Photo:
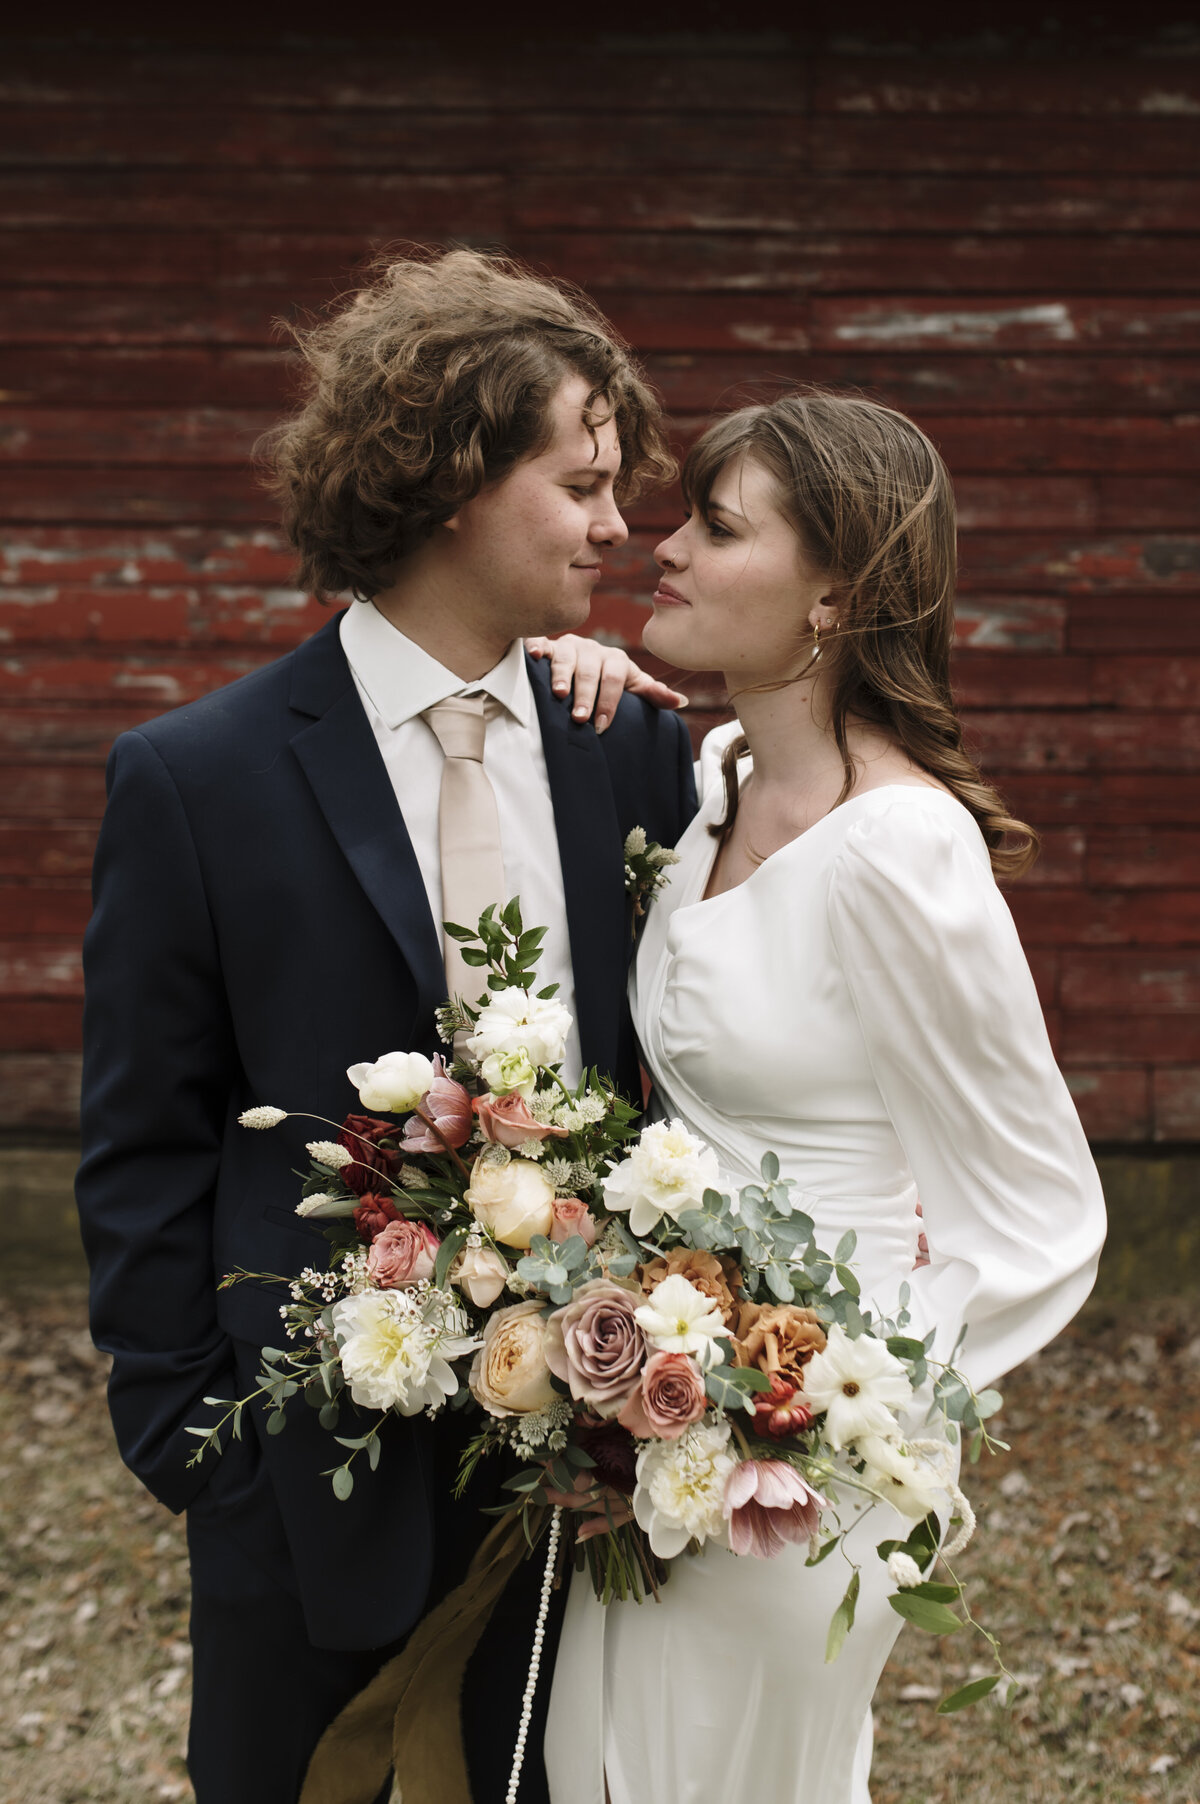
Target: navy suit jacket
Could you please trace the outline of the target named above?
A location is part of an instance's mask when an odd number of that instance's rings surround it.
[[[92,1275],[92,1327],[98,1345],[114,1357],[109,1397],[120,1453],[141,1481],[175,1512],[222,1484],[230,1454],[185,1469],[196,1443],[184,1427],[213,1419],[200,1400],[252,1390],[258,1346],[279,1344],[282,1290],[245,1281],[218,1293],[219,1277],[235,1269],[286,1274],[327,1260],[324,1237],[294,1214],[306,1141],[334,1131],[307,1118],[261,1133],[237,1125],[241,1110],[262,1103],[339,1120],[357,1104],[345,1067],[392,1049],[435,1050],[434,1009],[445,999],[440,940],[401,813],[343,653],[336,618],[294,652],[240,681],[119,737],[108,763],[108,803],[96,854],[93,915],[85,941],[83,1151],[76,1192]],[[583,1057],[636,1093],[636,1054],[624,995],[632,932],[623,876],[622,838],[637,823],[659,842],[674,843],[696,807],[688,736],[678,718],[626,697],[602,738],[550,693],[548,666],[529,664],[557,822]],[[428,1423],[391,1421],[381,1466],[341,1505],[320,1473],[334,1450],[303,1407],[280,1437],[255,1436],[253,1458],[266,1461],[312,1639],[323,1646],[377,1646],[398,1636],[420,1615],[431,1570],[434,1517],[446,1505],[431,1482]],[[378,1586],[380,1523],[405,1551],[386,1588]]]

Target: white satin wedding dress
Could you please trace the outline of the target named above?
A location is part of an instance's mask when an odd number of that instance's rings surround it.
[[[631,986],[636,1026],[662,1109],[715,1148],[727,1184],[754,1181],[764,1149],[776,1151],[827,1251],[853,1227],[864,1299],[893,1314],[901,1281],[911,1284],[912,1334],[937,1329],[935,1355],[946,1358],[964,1321],[969,1329],[958,1363],[981,1389],[1047,1343],[1079,1309],[1092,1284],[1105,1221],[1099,1179],[1066,1087],[1052,1056],[1033,981],[974,819],[950,794],[930,786],[889,785],[855,796],[766,860],[741,887],[703,900],[717,843],[707,830],[723,811],[719,757],[737,724],[710,734],[701,753],[701,810],[683,838],[669,887],[650,908]],[[907,1528],[880,1505],[846,1537],[863,1573],[856,1622],[835,1665],[823,1663],[827,1625],[849,1576],[838,1553],[809,1569],[801,1546],[765,1562],[715,1549],[676,1562],[661,1601],[600,1607],[584,1574],[574,1577],[554,1678],[546,1752],[553,1804],[605,1804],[605,1786],[612,1804],[869,1804],[870,1697],[902,1623],[886,1602],[891,1585],[874,1544]],[[931,1263],[914,1272],[920,1195]]]

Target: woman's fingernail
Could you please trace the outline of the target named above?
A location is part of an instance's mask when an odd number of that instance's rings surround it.
[[[587,709],[581,705],[577,705],[573,711],[573,718],[582,720],[587,718]]]
[[[608,723],[608,715],[601,713],[596,716],[595,727],[597,733],[603,732]]]
[[[569,685],[565,680],[556,680],[553,685],[554,692],[561,695],[567,693]]]

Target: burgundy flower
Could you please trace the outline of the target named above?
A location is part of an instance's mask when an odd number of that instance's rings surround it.
[[[403,1219],[398,1208],[390,1197],[368,1192],[362,1195],[359,1203],[353,1211],[353,1216],[360,1239],[369,1246],[389,1223]]]
[[[777,1372],[771,1375],[770,1388],[767,1392],[754,1394],[755,1429],[770,1438],[780,1441],[795,1435],[810,1427],[814,1413],[794,1381]]]
[[[438,1055],[433,1060],[435,1079],[418,1103],[418,1112],[408,1117],[401,1145],[403,1153],[444,1153],[447,1145],[457,1149],[469,1138],[472,1127],[472,1099],[464,1086],[448,1076],[443,1059]],[[434,1133],[422,1116],[436,1125],[438,1133]]]
[[[396,1142],[397,1130],[395,1124],[363,1115],[350,1115],[345,1118],[339,1137],[339,1144],[353,1155],[354,1163],[344,1166],[339,1174],[349,1189],[360,1195],[377,1190],[379,1177],[390,1178],[395,1176],[401,1164],[402,1155],[396,1146],[382,1144],[387,1141]]]
[[[635,1486],[637,1449],[632,1436],[614,1420],[578,1429],[576,1442],[596,1463],[589,1474],[597,1484],[608,1486],[626,1495],[632,1495]]]

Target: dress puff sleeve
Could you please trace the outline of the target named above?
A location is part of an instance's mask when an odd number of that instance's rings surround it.
[[[943,791],[901,788],[887,806],[853,826],[831,873],[829,906],[833,940],[850,990],[880,1095],[908,1160],[923,1207],[931,1263],[909,1275],[912,1335],[936,1329],[935,1358],[947,1359],[964,1322],[968,1332],[956,1362],[978,1391],[1048,1343],[1077,1312],[1092,1288],[1106,1224],[1100,1179],[1063,1078],[1055,1063],[1032,977],[1007,906],[994,883],[985,844],[971,815]],[[886,1315],[895,1312],[896,1298],[880,1295],[873,1300]]]

